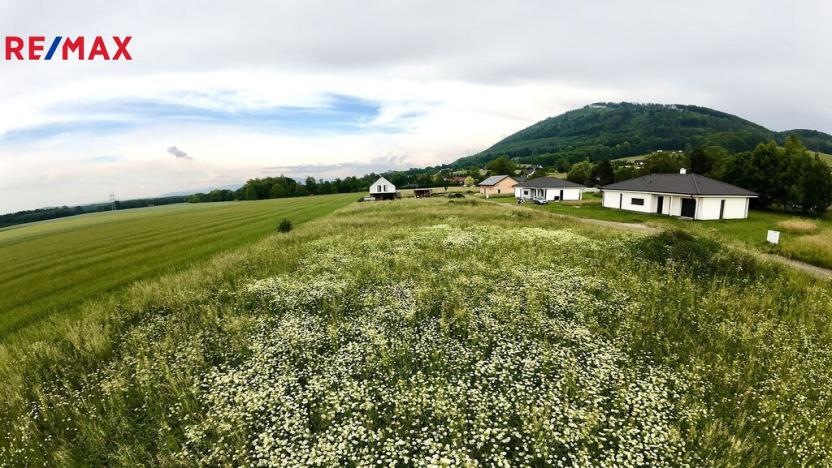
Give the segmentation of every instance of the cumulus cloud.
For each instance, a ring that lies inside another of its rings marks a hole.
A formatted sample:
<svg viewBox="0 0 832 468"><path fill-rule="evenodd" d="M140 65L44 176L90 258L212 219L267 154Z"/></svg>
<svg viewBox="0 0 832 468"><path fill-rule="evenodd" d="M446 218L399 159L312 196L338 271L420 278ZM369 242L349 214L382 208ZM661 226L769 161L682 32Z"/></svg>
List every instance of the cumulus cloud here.
<svg viewBox="0 0 832 468"><path fill-rule="evenodd" d="M192 159L187 153L181 150L175 146L172 146L168 147L167 152L177 158L186 159Z"/></svg>

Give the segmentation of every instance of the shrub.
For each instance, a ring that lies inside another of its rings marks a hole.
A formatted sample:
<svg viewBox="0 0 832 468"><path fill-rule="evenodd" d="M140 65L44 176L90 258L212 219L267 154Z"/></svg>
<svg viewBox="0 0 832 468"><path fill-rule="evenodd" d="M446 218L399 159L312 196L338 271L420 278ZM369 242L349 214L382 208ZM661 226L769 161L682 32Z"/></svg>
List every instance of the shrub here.
<svg viewBox="0 0 832 468"><path fill-rule="evenodd" d="M818 228L817 224L813 221L797 218L794 218L782 221L777 223L777 227L784 231L797 234L809 234L815 232Z"/></svg>
<svg viewBox="0 0 832 468"><path fill-rule="evenodd" d="M634 244L634 251L637 256L646 260L666 266L676 267L698 276L710 277L719 275L726 276L756 276L759 272L759 263L750 255L724 249L718 243L710 239L698 238L684 231L678 230L671 230L641 239Z"/></svg>
<svg viewBox="0 0 832 468"><path fill-rule="evenodd" d="M290 232L293 228L293 225L291 221L287 219L283 219L279 224L277 228L277 231L282 233L286 233Z"/></svg>

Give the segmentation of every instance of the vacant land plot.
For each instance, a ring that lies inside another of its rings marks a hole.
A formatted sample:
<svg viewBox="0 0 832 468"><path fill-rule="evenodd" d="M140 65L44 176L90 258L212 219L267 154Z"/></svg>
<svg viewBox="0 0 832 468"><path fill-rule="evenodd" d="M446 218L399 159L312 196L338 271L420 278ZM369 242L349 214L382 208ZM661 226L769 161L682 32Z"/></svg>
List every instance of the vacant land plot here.
<svg viewBox="0 0 832 468"><path fill-rule="evenodd" d="M348 194L250 202L211 203L190 205L186 204L79 216L0 230L0 338L32 322L53 314L70 314L83 302L117 290L130 283L182 268L226 249L236 247L260 238L273 230L283 217L299 223L324 215L355 200L357 195Z"/></svg>
<svg viewBox="0 0 832 468"><path fill-rule="evenodd" d="M85 305L78 322L52 341L7 348L0 370L0 459L11 465L368 465L787 466L828 465L832 460L832 286L763 262L711 241L676 232L651 235L599 230L573 221L468 198L359 203L188 270L133 288L115 301Z"/></svg>

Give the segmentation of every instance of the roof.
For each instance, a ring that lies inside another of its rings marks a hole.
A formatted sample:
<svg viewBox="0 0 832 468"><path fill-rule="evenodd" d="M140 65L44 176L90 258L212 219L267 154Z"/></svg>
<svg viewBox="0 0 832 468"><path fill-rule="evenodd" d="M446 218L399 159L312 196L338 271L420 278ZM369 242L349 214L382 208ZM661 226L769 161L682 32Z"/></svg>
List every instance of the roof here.
<svg viewBox="0 0 832 468"><path fill-rule="evenodd" d="M585 186L566 180L550 177L541 177L539 178L531 179L522 183L515 187L528 188L585 188Z"/></svg>
<svg viewBox="0 0 832 468"><path fill-rule="evenodd" d="M600 187L605 190L617 190L694 195L733 196L756 197L757 193L723 182L697 174L652 174Z"/></svg>
<svg viewBox="0 0 832 468"><path fill-rule="evenodd" d="M494 175L496 176L491 176L487 178L478 184L480 186L491 186L495 185L504 179L510 176L506 175Z"/></svg>
<svg viewBox="0 0 832 468"><path fill-rule="evenodd" d="M396 189L395 185L390 182L390 181L383 177L379 177L378 179L369 186L369 193L395 193ZM385 191L381 191L375 190L378 185L388 185L388 189Z"/></svg>

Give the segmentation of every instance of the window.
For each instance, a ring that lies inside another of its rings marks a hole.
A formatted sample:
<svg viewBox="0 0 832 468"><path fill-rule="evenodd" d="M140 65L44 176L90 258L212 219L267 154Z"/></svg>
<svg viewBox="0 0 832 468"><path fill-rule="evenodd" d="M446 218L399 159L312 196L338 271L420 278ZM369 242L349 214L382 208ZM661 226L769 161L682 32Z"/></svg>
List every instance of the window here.
<svg viewBox="0 0 832 468"><path fill-rule="evenodd" d="M377 185L377 192L381 192L382 191L381 189L381 185Z"/></svg>
<svg viewBox="0 0 832 468"><path fill-rule="evenodd" d="M644 206L644 199L642 198L632 198L631 200L631 204L634 205Z"/></svg>
<svg viewBox="0 0 832 468"><path fill-rule="evenodd" d="M385 185L383 186L384 192L387 192L387 185Z"/></svg>

